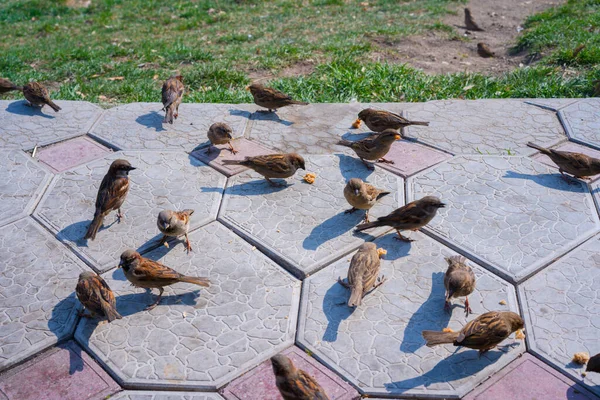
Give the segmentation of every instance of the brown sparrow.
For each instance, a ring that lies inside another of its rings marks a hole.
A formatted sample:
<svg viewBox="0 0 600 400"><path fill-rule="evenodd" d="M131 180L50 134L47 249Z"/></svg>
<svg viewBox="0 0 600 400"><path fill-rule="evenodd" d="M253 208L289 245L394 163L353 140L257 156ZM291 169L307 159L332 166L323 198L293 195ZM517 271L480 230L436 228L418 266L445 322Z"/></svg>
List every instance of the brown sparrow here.
<svg viewBox="0 0 600 400"><path fill-rule="evenodd" d="M586 368L586 372L593 372L600 373L600 353L593 356L588 360Z"/></svg>
<svg viewBox="0 0 600 400"><path fill-rule="evenodd" d="M296 368L290 359L282 354L272 356L271 361L276 380L276 385L280 393L284 400L329 400L329 398L323 389L314 378L302 370Z"/></svg>
<svg viewBox="0 0 600 400"><path fill-rule="evenodd" d="M193 251L188 237L188 233L190 224L190 218L194 211L195 210L190 209L180 211L164 210L159 213L157 220L157 224L158 228L164 235L160 243L165 244L169 236L174 237L185 236L187 252Z"/></svg>
<svg viewBox="0 0 600 400"><path fill-rule="evenodd" d="M366 210L365 217L365 222L369 222L369 210L382 198L391 193L388 191L384 191L364 182L359 178L351 178L345 186L343 193L345 198L352 207L351 209L345 211L345 213L352 213L358 210Z"/></svg>
<svg viewBox="0 0 600 400"><path fill-rule="evenodd" d="M305 162L302 156L295 153L288 153L286 154L277 154L263 155L251 157L247 157L243 160L223 160L223 165L242 165L254 170L265 178L272 186L281 186L270 180L276 178L284 179L294 175L298 169L305 170Z"/></svg>
<svg viewBox="0 0 600 400"><path fill-rule="evenodd" d="M372 109L371 107L363 110L358 114L358 118L363 121L364 121L368 128L374 132L382 132L387 129L391 129L398 130L407 126L414 125L429 126L429 122L415 121L411 121L397 114L388 111Z"/></svg>
<svg viewBox="0 0 600 400"><path fill-rule="evenodd" d="M559 171L565 181L569 182L567 175L565 173L572 174L575 178L584 179L590 179L589 177L600 173L600 160L580 153L554 150L545 148L530 142L526 146L539 150L542 154L546 155L559 167Z"/></svg>
<svg viewBox="0 0 600 400"><path fill-rule="evenodd" d="M294 100L289 96L281 92L271 88L268 88L261 84L258 83L254 83L245 88L250 91L253 97L255 104L268 109L269 112L274 112L283 107L291 105L306 105L309 103Z"/></svg>
<svg viewBox="0 0 600 400"><path fill-rule="evenodd" d="M107 316L108 322L111 322L116 319L120 319L123 317L116 311L116 301L113 292L102 277L93 272L87 271L81 273L76 287L76 292L77 296L84 308L90 311L91 316L85 315L84 312L80 313L83 316L94 318L96 314Z"/></svg>
<svg viewBox="0 0 600 400"><path fill-rule="evenodd" d="M184 92L183 77L180 75L174 75L165 81L162 87L162 98L163 108L166 112L163 123L173 124L174 118L178 119L178 108L182 100Z"/></svg>
<svg viewBox="0 0 600 400"><path fill-rule="evenodd" d="M465 27L470 31L485 31L481 28L480 28L474 20L472 16L471 12L469 8L465 8L464 10L465 18Z"/></svg>
<svg viewBox="0 0 600 400"><path fill-rule="evenodd" d="M443 208L445 204L441 202L439 198L432 196L427 196L412 202L394 211L388 215L377 219L376 221L365 223L357 226L355 231L361 231L382 226L392 226L397 232L398 236L396 239L409 242L414 241L400 234L400 230L410 230L415 231L429 223L435 216L439 208Z"/></svg>
<svg viewBox="0 0 600 400"><path fill-rule="evenodd" d="M123 268L126 278L130 281L133 286L150 289L157 288L160 292L155 302L147 307L146 310L152 309L158 305L164 291L164 287L180 282L184 282L206 287L210 286L210 282L207 278L199 277L192 277L183 275L170 268L155 261L142 257L139 253L130 249L123 252L120 258L119 268Z"/></svg>
<svg viewBox="0 0 600 400"><path fill-rule="evenodd" d="M385 163L394 164L394 161L387 160L383 158L389 151L394 141L401 139L401 135L396 130L388 129L377 135L369 137L356 141L348 141L343 139L337 142L340 145L348 147L354 150L357 155L370 171L374 169L373 165L366 162L365 160L375 161Z"/></svg>
<svg viewBox="0 0 600 400"><path fill-rule="evenodd" d="M228 144L232 153L235 154L239 151L234 149L231 143L234 140L232 135L233 131L231 127L224 123L220 123L215 123L210 126L207 136L211 143L206 152L206 154L210 154L212 150L212 146L224 144Z"/></svg>
<svg viewBox="0 0 600 400"><path fill-rule="evenodd" d="M488 45L482 42L481 42L477 44L477 51L479 56L483 58L491 58L495 56L495 53L490 49Z"/></svg>
<svg viewBox="0 0 600 400"><path fill-rule="evenodd" d="M23 90L23 87L17 86L15 84L8 80L3 78L0 78L0 94L2 94L15 90L19 90L19 91Z"/></svg>
<svg viewBox="0 0 600 400"><path fill-rule="evenodd" d="M467 317L472 311L469 305L468 299L468 295L474 291L475 287L475 276L470 266L466 264L466 258L462 256L456 256L445 258L448 264L448 268L444 277L444 285L446 290L445 301L445 309L450 312L450 302L452 298L461 297L466 297L465 304L465 312Z"/></svg>
<svg viewBox="0 0 600 400"><path fill-rule="evenodd" d="M383 284L386 280L384 276L378 278L380 270L380 257L377 251L376 244L369 242L361 245L358 250L354 255L351 260L348 272L348 284L338 277L338 282L343 286L351 290L350 297L348 303L348 307L356 307L360 306L363 297L367 294Z"/></svg>
<svg viewBox="0 0 600 400"><path fill-rule="evenodd" d="M128 175L129 171L137 169L126 160L118 159L112 163L102 181L99 188L96 200L96 208L93 220L88 229L84 239L89 239L94 240L99 229L102 224L105 217L113 210L117 210L117 217L119 221L124 217L121 211L121 207L125 200L129 189L129 179Z"/></svg>
<svg viewBox="0 0 600 400"><path fill-rule="evenodd" d="M45 105L49 105L56 113L62 109L52 101L49 96L48 90L41 84L37 82L30 82L23 87L23 92L24 96L29 102L30 106L37 106L41 108Z"/></svg>

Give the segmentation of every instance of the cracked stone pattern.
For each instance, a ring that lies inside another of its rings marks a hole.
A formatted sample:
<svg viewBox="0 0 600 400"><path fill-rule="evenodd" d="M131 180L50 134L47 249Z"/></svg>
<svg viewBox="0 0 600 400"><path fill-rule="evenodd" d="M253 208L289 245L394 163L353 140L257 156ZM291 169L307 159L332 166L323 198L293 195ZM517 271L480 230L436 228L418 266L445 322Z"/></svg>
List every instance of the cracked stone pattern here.
<svg viewBox="0 0 600 400"><path fill-rule="evenodd" d="M597 236L554 263L521 285L519 289L525 315L525 322L528 334L527 338L530 349L575 380L585 385L596 394L600 396L600 374L590 373L583 379L580 374L585 369L570 362L575 352L588 352L591 356L600 353L600 315L598 287L600 280L600 237Z"/></svg>
<svg viewBox="0 0 600 400"><path fill-rule="evenodd" d="M110 150L90 138L82 136L55 144L41 149L37 153L36 158L41 162L50 168L53 172L58 173L62 172L71 168L104 156Z"/></svg>
<svg viewBox="0 0 600 400"><path fill-rule="evenodd" d="M26 101L0 100L0 109L4 110L0 114L0 147L8 148L32 149L36 146L42 146L85 134L102 113L102 109L88 102L70 101L55 101L63 109L56 113L46 105L41 112L38 108L26 107Z"/></svg>
<svg viewBox="0 0 600 400"><path fill-rule="evenodd" d="M377 168L373 173L355 158L341 155L321 155L305 157L307 172L317 173L316 179L313 185L305 183L301 177L305 172L301 170L293 177L288 179L289 186L285 188L273 188L259 175L253 171L246 171L229 179L218 219L271 255L297 275L302 276L313 272L329 262L356 248L366 240L370 240L390 229L385 227L370 230L366 233L353 233L353 229L365 217L362 210L349 215L343 212L350 208L343 195L343 189L347 180L357 177L378 187L389 190L393 193L385 197L370 210L371 218L388 214L396 208L403 198L403 179Z"/></svg>
<svg viewBox="0 0 600 400"><path fill-rule="evenodd" d="M230 125L233 130L233 137L239 137L244 135L245 128L251 113L256 107L249 105L209 104L180 104L179 117L173 125L161 123L164 117L161 103L133 103L108 109L91 131L91 135L120 149L127 150L162 150L166 149L191 151L197 147L208 145L207 131L210 125L216 122L224 122Z"/></svg>
<svg viewBox="0 0 600 400"><path fill-rule="evenodd" d="M422 330L441 330L447 326L456 331L460 330L466 323L462 299L453 301L452 315L444 311L444 292L443 277L448 265L443 258L456 253L421 233L410 233L415 241L410 244L398 242L391 232L374 242L388 251L381 262L381 274L388 278L385 283L366 297L357 309L347 307L349 291L336 282L338 277L346 278L351 254L305 280L302 301L298 339L301 346L305 346L319 359L345 377L367 394L389 393L407 396L461 396L526 351L523 343L510 338L504 344L516 344L491 351L479 358L476 351L463 348L454 354L456 348L449 344L428 349L421 335ZM477 280L477 288L469 298L473 313L468 321L489 310L510 310L519 312L513 286L469 260ZM504 299L508 305L498 304Z"/></svg>
<svg viewBox="0 0 600 400"><path fill-rule="evenodd" d="M525 101L525 103L545 108L553 111L557 111L561 109L578 101L577 99L561 98L558 99L551 98L547 99L534 99Z"/></svg>
<svg viewBox="0 0 600 400"><path fill-rule="evenodd" d="M112 400L224 400L219 394L213 393L191 392L176 392L154 391L124 391L114 396L109 397Z"/></svg>
<svg viewBox="0 0 600 400"><path fill-rule="evenodd" d="M142 151L137 152L119 152L58 175L53 182L37 208L35 217L56 234L58 239L64 242L96 269L100 271L115 267L121 252L128 248L133 248L143 252L158 244L162 236L156 226L156 218L162 209L180 210L190 208L196 210L192 216L190 230L215 220L226 178L196 159L181 152L164 152ZM104 224L94 241L83 239L94 213L98 188L111 163L118 158L127 159L137 169L130 172L130 189L122 209L126 217L120 223L116 223L116 212L112 212L104 219ZM176 251L183 251L183 245L178 245Z"/></svg>
<svg viewBox="0 0 600 400"><path fill-rule="evenodd" d="M72 334L76 321L79 304L75 297L74 290L80 273L85 269L82 263L41 227L30 218L25 218L6 226L0 233L1 252L0 269L0 370L5 369L47 348Z"/></svg>
<svg viewBox="0 0 600 400"><path fill-rule="evenodd" d="M155 299L141 289L134 288L125 280L121 268L105 275L105 279L117 295L117 308L124 318L108 324L99 324L94 320L84 320L78 326L75 338L94 353L99 360L129 386L141 389L154 388L203 389L214 390L292 344L294 340L301 284L258 251L220 224L215 222L190 234L190 241L203 249L189 254L161 247L148 253L148 257L159 261L185 275L210 277L211 285L208 289L181 282L166 288L161 304L151 311L142 310Z"/></svg>
<svg viewBox="0 0 600 400"><path fill-rule="evenodd" d="M33 211L33 209L51 179L51 174L38 166L37 163L25 154L18 150L6 150L4 149L0 151L0 165L2 169L2 184L0 184L0 226L2 226L26 216Z"/></svg>
<svg viewBox="0 0 600 400"><path fill-rule="evenodd" d="M600 159L600 151L592 148L568 141L552 148L555 150L573 152L577 152L596 158ZM558 168L551 160L548 156L539 153L531 157L534 159L545 164L553 167ZM598 178L600 174L598 174L591 177L593 181Z"/></svg>
<svg viewBox="0 0 600 400"><path fill-rule="evenodd" d="M427 195L438 195L447 205L426 228L441 240L462 248L489 268L509 280L519 282L599 230L600 225L588 187L581 183L567 184L554 169L525 157L462 156L454 158L416 176L409 181L409 200L417 199Z"/></svg>
<svg viewBox="0 0 600 400"><path fill-rule="evenodd" d="M559 112L559 116L564 125L568 135L572 139L600 149L600 99L595 98L593 99L583 99L574 104L563 109Z"/></svg>
<svg viewBox="0 0 600 400"><path fill-rule="evenodd" d="M235 154L231 153L228 145L221 145L213 146L211 153L206 155L207 147L202 148L194 151L190 154L229 177L248 169L241 165L224 165L222 160L243 160L249 156L255 156L275 153L274 151L259 144L253 141L248 140L244 138L240 138L232 143L237 153Z"/></svg>
<svg viewBox="0 0 600 400"><path fill-rule="evenodd" d="M408 118L413 120L430 121L430 126L409 127L405 129L406 135L423 141L429 144L455 154L477 154L506 155L510 149L510 154L531 155L536 151L527 147L526 142L532 141L546 147L553 145L566 137L555 114L542 108L526 104L519 100L482 100L472 101L448 100L412 104L407 109Z"/></svg>

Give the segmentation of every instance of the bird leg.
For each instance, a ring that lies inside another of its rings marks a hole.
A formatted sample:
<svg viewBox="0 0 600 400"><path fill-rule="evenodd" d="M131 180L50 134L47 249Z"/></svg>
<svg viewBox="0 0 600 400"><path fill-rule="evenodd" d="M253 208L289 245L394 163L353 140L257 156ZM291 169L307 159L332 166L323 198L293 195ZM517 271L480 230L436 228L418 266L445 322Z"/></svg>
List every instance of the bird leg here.
<svg viewBox="0 0 600 400"><path fill-rule="evenodd" d="M166 246L164 247L169 248L169 245L167 241L168 237L167 235L163 235L163 237L161 239L160 244Z"/></svg>
<svg viewBox="0 0 600 400"><path fill-rule="evenodd" d="M352 208L344 211L345 214L351 214L358 210L357 208L353 207Z"/></svg>
<svg viewBox="0 0 600 400"><path fill-rule="evenodd" d="M118 223L120 223L123 218L124 220L124 215L121 210L121 208L118 208L117 217Z"/></svg>
<svg viewBox="0 0 600 400"><path fill-rule="evenodd" d="M373 165L373 164L366 162L364 159L360 158L360 159L367 168L368 169L372 171L376 168Z"/></svg>
<svg viewBox="0 0 600 400"><path fill-rule="evenodd" d="M190 241L188 237L188 235L189 234L185 233L186 246L188 254L192 251L192 249Z"/></svg>
<svg viewBox="0 0 600 400"><path fill-rule="evenodd" d="M383 275L379 277L378 277L376 282L375 282L370 290L363 295L363 298L375 291L376 289L384 283L386 282L387 278Z"/></svg>
<svg viewBox="0 0 600 400"><path fill-rule="evenodd" d="M376 161L380 163L394 164L396 163L392 160L388 160L384 158L382 158Z"/></svg>
<svg viewBox="0 0 600 400"><path fill-rule="evenodd" d="M212 146L213 148L212 144L210 145L209 146L205 153L207 155L211 153L212 151Z"/></svg>
<svg viewBox="0 0 600 400"><path fill-rule="evenodd" d="M348 289L350 288L349 284L345 282L345 281L340 278L342 277L338 277L338 283L344 287Z"/></svg>
<svg viewBox="0 0 600 400"><path fill-rule="evenodd" d="M368 223L369 221L369 209L367 209L365 213L364 220L365 223Z"/></svg>
<svg viewBox="0 0 600 400"><path fill-rule="evenodd" d="M237 149L236 151L230 142L228 144L230 148L231 153L233 154L237 154L238 153Z"/></svg>
<svg viewBox="0 0 600 400"><path fill-rule="evenodd" d="M277 187L283 187L287 186L285 184L281 184L271 181L269 178L265 177L265 178L272 186Z"/></svg>
<svg viewBox="0 0 600 400"><path fill-rule="evenodd" d="M151 310L156 307L159 303L161 299L164 290L161 286L159 289L160 292L155 302L147 307L146 308L147 311Z"/></svg>
<svg viewBox="0 0 600 400"><path fill-rule="evenodd" d="M394 238L397 240L400 240L406 242L413 242L414 240L407 237L401 234L400 230L397 230L397 234L399 236Z"/></svg>
<svg viewBox="0 0 600 400"><path fill-rule="evenodd" d="M91 313L89 314L86 313L86 309L84 308L78 312L78 316L81 317L85 318L89 318L91 319L96 317L95 313L91 311L88 311Z"/></svg>
<svg viewBox="0 0 600 400"><path fill-rule="evenodd" d="M576 178L569 177L571 176L565 174L563 170L560 167L559 170L560 174L561 172L561 176L566 183L570 185L574 184L573 180L575 180L577 182L575 179Z"/></svg>
<svg viewBox="0 0 600 400"><path fill-rule="evenodd" d="M468 299L468 296L466 296L465 305L465 313L468 318L469 313L472 313L472 309L470 307Z"/></svg>

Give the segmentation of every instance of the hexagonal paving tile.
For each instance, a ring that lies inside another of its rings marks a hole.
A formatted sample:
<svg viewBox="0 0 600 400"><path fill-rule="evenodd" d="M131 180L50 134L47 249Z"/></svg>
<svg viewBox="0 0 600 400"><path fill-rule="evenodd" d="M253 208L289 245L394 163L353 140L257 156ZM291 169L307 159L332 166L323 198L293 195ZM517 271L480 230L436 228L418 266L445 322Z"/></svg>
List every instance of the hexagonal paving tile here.
<svg viewBox="0 0 600 400"><path fill-rule="evenodd" d="M552 148L555 150L573 152L577 152L596 158L600 159L600 151L592 148L568 141ZM556 164L552 162L548 156L539 153L531 157L534 159L547 165L557 168ZM598 178L600 174L596 175L591 177L593 181Z"/></svg>
<svg viewBox="0 0 600 400"><path fill-rule="evenodd" d="M0 152L0 164L2 171L2 183L0 186L0 226L2 226L26 216L32 211L51 179L51 173L38 166L36 162L28 156L19 150L8 150L2 149Z"/></svg>
<svg viewBox="0 0 600 400"><path fill-rule="evenodd" d="M368 394L389 394L413 397L425 396L460 397L525 351L525 345L510 339L498 348L479 357L476 351L463 348L458 350L450 344L428 349L421 335L422 330L442 330L446 325L457 332L466 322L462 300L454 300L452 315L444 311L444 292L443 277L447 267L444 257L456 254L421 233L412 234L413 244L401 243L394 239L394 233L375 240L376 245L387 250L381 264L381 272L388 280L364 299L362 305L355 310L346 306L350 293L337 282L337 277L347 277L350 255L308 278L304 284L298 338L299 344L308 348L315 356ZM469 298L474 315L469 316L468 320L490 310L518 310L514 289L511 285L470 261L477 278L477 289ZM508 305L499 304L504 299Z"/></svg>
<svg viewBox="0 0 600 400"><path fill-rule="evenodd" d="M559 111L559 116L565 127L567 134L572 140L592 146L596 148L600 148L600 114L598 110L600 107L600 98L583 99Z"/></svg>
<svg viewBox="0 0 600 400"><path fill-rule="evenodd" d="M508 154L529 155L536 151L527 147L526 142L531 141L547 147L557 143L566 137L555 113L527 104L519 100L479 100L475 101L447 100L411 104L407 109L408 119L431 121L429 126L408 127L404 130L407 136L416 138L437 147L455 154Z"/></svg>
<svg viewBox="0 0 600 400"><path fill-rule="evenodd" d="M99 140L109 143L119 149L126 150L163 150L167 149L191 151L197 147L208 144L207 133L209 126L216 122L227 122L232 128L236 138L244 135L245 128L251 113L257 107L250 105L204 104L181 104L178 118L173 125L161 123L164 117L161 103L132 103L113 108L108 110L89 133Z"/></svg>
<svg viewBox="0 0 600 400"><path fill-rule="evenodd" d="M586 369L571 363L574 352L588 352L591 356L600 352L600 310L598 306L598 282L600 282L600 237L596 236L581 246L522 284L519 288L528 335L527 340L530 349L578 382L583 384L600 396L600 374L589 373L584 380L580 373Z"/></svg>
<svg viewBox="0 0 600 400"><path fill-rule="evenodd" d="M300 170L296 175L288 180L288 188L273 187L253 171L246 171L229 179L219 215L220 220L276 259L298 276L312 273L328 263L356 248L365 240L384 233L390 228L377 228L364 233L353 234L353 229L364 217L364 212L360 211L350 214L343 212L350 208L343 195L343 189L347 180L356 176L378 187L390 190L393 195L386 196L370 212L371 218L388 214L403 201L403 179L377 168L374 172L369 171L358 159L339 154L335 155L319 155L305 157L307 172L317 173L315 183L311 185L303 182L301 176L305 172Z"/></svg>
<svg viewBox="0 0 600 400"><path fill-rule="evenodd" d="M447 159L452 156L446 153L410 140L403 139L394 143L385 158L394 162L394 164L381 163L380 166L385 169L398 174L405 178Z"/></svg>
<svg viewBox="0 0 600 400"><path fill-rule="evenodd" d="M226 178L196 159L182 152L162 152L140 151L136 152L118 152L69 171L56 177L35 212L35 217L56 234L58 239L64 242L98 271L115 267L122 251L128 248L136 248L142 252L157 245L162 236L156 226L157 214L164 209L195 209L191 221L191 230L215 220ZM97 189L111 162L118 158L128 159L137 169L130 172L130 190L122 209L126 218L117 224L115 211L108 215L94 242L83 239L94 214ZM178 246L176 251L183 251L183 246Z"/></svg>
<svg viewBox="0 0 600 400"><path fill-rule="evenodd" d="M1 251L3 255L0 261L0 327L0 370L5 369L68 337L73 331L77 318L79 304L75 297L74 289L80 273L87 268L82 263L31 218L24 218L5 227L0 233Z"/></svg>
<svg viewBox="0 0 600 400"><path fill-rule="evenodd" d="M72 101L55 101L63 109L56 113L46 105L41 112L39 109L26 106L26 101L0 100L0 140L0 147L8 148L32 149L36 146L42 146L85 134L102 113L102 109L88 102Z"/></svg>
<svg viewBox="0 0 600 400"><path fill-rule="evenodd" d="M442 241L461 248L487 267L509 280L518 282L526 278L599 230L600 223L587 185L574 182L570 184L561 179L557 170L525 157L477 156L459 156L445 162L410 179L408 186L408 200L417 199L427 195L438 195L448 206L440 211L435 219L425 228Z"/></svg>
<svg viewBox="0 0 600 400"><path fill-rule="evenodd" d="M105 156L110 150L88 137L82 136L51 145L40 149L37 153L36 158L54 172L59 173L92 160Z"/></svg>
<svg viewBox="0 0 600 400"><path fill-rule="evenodd" d="M197 158L201 161L209 165L227 176L231 176L248 169L241 165L224 165L222 160L243 160L249 156L253 156L276 153L276 152L257 143L243 138L233 141L233 145L237 153L235 154L231 153L228 145L223 145L213 146L210 153L206 153L208 147L201 148L192 152L191 155Z"/></svg>
<svg viewBox="0 0 600 400"><path fill-rule="evenodd" d="M121 269L104 275L117 297L117 308L124 318L108 324L98 324L96 320L87 319L78 325L75 337L128 386L140 388L165 388L214 390L292 344L294 339L299 301L300 283L258 251L216 221L192 233L189 239L194 243L202 243L202 251L193 252L189 255L180 251L169 251L163 247L149 252L148 257L156 259L184 274L209 277L212 285L205 289L182 282L166 288L161 304L149 312L143 309L155 299L140 289L134 288L125 280Z"/></svg>
<svg viewBox="0 0 600 400"><path fill-rule="evenodd" d="M529 104L534 105L548 109L548 110L557 111L571 104L575 103L579 99L567 98L549 98L547 99L536 99L526 100L525 103Z"/></svg>
<svg viewBox="0 0 600 400"><path fill-rule="evenodd" d="M224 400L221 396L215 393L189 392L176 392L154 391L124 391L114 396L109 397L112 400Z"/></svg>

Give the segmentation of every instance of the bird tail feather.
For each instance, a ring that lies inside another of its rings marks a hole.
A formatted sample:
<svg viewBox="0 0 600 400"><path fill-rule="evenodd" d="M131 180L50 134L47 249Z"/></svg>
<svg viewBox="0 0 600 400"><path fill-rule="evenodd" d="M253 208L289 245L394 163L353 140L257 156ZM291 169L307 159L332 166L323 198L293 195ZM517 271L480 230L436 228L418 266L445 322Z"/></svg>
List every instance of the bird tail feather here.
<svg viewBox="0 0 600 400"><path fill-rule="evenodd" d="M222 164L227 165L244 165L245 160L221 160Z"/></svg>
<svg viewBox="0 0 600 400"><path fill-rule="evenodd" d="M349 307L356 307L360 306L362 301L363 293L362 287L353 287L351 291L350 297L347 303Z"/></svg>
<svg viewBox="0 0 600 400"><path fill-rule="evenodd" d="M174 118L173 109L172 105L168 105L166 108L165 119L164 117L163 123L166 123L173 124Z"/></svg>
<svg viewBox="0 0 600 400"><path fill-rule="evenodd" d="M377 200L379 200L384 197L390 194L392 192L381 192L377 197L376 201Z"/></svg>
<svg viewBox="0 0 600 400"><path fill-rule="evenodd" d="M460 332L450 332L428 331L423 331L422 334L423 337L426 341L426 346L431 347L442 344L453 343L459 336Z"/></svg>
<svg viewBox="0 0 600 400"><path fill-rule="evenodd" d="M355 228L357 232L358 231L361 231L372 228L382 226L382 223L379 221L371 221L373 222L364 223L359 225Z"/></svg>
<svg viewBox="0 0 600 400"><path fill-rule="evenodd" d="M98 213L96 213L93 220L89 226L85 236L84 235L84 239L88 239L95 240L96 235L103 222L104 216L105 218L104 214Z"/></svg>
<svg viewBox="0 0 600 400"><path fill-rule="evenodd" d="M210 281L208 278L198 277L182 276L180 279L181 282L184 282L194 284L201 286L208 287L210 286Z"/></svg>
<svg viewBox="0 0 600 400"><path fill-rule="evenodd" d="M412 125L429 126L429 122L421 121L410 121L411 125Z"/></svg>
<svg viewBox="0 0 600 400"><path fill-rule="evenodd" d="M528 141L527 146L535 149L539 151L544 154L549 154L551 153L550 150L531 142L529 142Z"/></svg>
<svg viewBox="0 0 600 400"><path fill-rule="evenodd" d="M338 141L337 144L340 145L348 147L352 147L353 142L346 140L342 139Z"/></svg>
<svg viewBox="0 0 600 400"><path fill-rule="evenodd" d="M111 322L115 320L116 319L122 319L122 317L113 307L108 304L102 304L102 309L109 322Z"/></svg>
<svg viewBox="0 0 600 400"><path fill-rule="evenodd" d="M49 99L47 104L56 112L60 111L61 109L60 107L50 100Z"/></svg>
<svg viewBox="0 0 600 400"><path fill-rule="evenodd" d="M307 105L310 103L300 101L292 100L291 104L298 105Z"/></svg>

